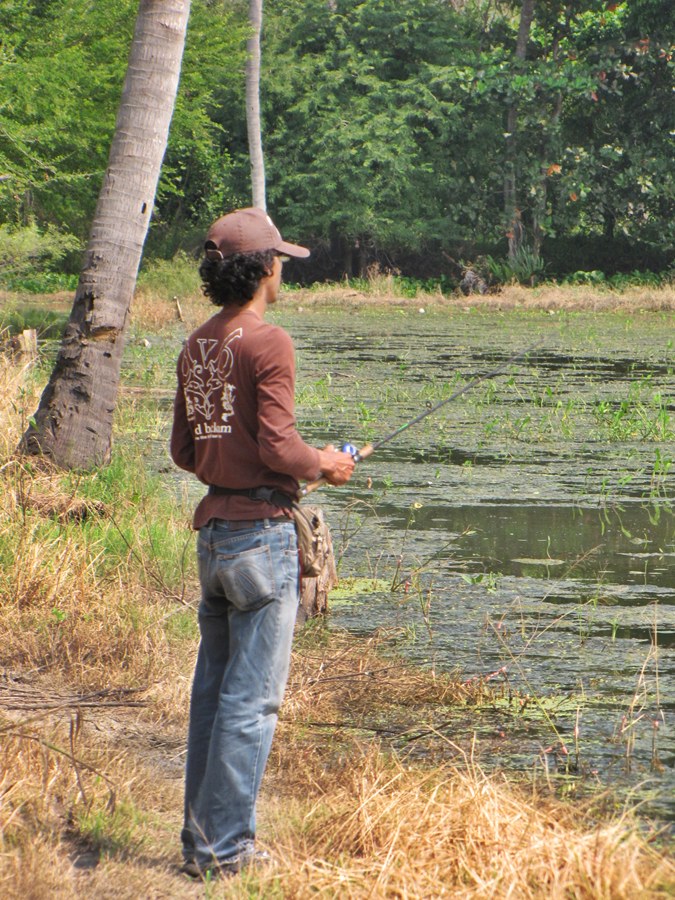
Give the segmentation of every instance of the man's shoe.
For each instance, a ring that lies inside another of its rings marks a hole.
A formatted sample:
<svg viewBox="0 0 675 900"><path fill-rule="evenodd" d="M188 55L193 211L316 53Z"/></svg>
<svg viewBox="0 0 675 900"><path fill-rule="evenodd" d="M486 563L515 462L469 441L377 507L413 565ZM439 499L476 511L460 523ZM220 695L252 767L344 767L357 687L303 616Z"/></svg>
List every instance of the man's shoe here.
<svg viewBox="0 0 675 900"><path fill-rule="evenodd" d="M247 850L225 860L212 862L202 867L194 860L189 860L184 863L180 871L192 878L200 878L204 880L210 877L222 876L227 877L233 876L248 867L268 864L272 861L272 857L266 850Z"/></svg>
<svg viewBox="0 0 675 900"><path fill-rule="evenodd" d="M197 878L201 877L201 871L197 863L193 860L186 860L180 868L180 872L189 876L193 878Z"/></svg>

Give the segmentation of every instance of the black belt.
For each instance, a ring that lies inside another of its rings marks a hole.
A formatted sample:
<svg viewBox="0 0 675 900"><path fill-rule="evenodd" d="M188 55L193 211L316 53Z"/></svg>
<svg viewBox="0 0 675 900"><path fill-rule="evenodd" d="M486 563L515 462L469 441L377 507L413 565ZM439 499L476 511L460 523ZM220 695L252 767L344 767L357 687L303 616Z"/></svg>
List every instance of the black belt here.
<svg viewBox="0 0 675 900"><path fill-rule="evenodd" d="M247 530L255 527L260 520L254 519L249 520L224 520L226 523L229 531ZM274 526L291 522L292 520L284 515L279 516L263 520L271 526ZM210 522L216 522L221 520L215 519L211 519Z"/></svg>
<svg viewBox="0 0 675 900"><path fill-rule="evenodd" d="M235 495L244 496L251 500L266 502L277 507L288 510L292 509L294 501L292 497L284 492L275 488L265 486L248 489L237 489L227 488L216 485L210 485L208 489L209 495Z"/></svg>

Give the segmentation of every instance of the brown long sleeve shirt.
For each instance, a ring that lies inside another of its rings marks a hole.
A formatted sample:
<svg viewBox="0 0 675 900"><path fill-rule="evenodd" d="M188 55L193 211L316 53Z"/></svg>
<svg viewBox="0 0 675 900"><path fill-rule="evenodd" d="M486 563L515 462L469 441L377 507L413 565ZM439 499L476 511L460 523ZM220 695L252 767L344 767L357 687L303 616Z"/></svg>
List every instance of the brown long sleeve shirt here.
<svg viewBox="0 0 675 900"><path fill-rule="evenodd" d="M226 307L207 321L189 337L179 357L177 366L178 386L174 404L174 416L170 447L172 459L180 467L195 474L204 484L239 489L270 486L295 496L301 479L315 479L320 469L318 451L305 443L297 432L294 411L295 368L294 349L290 336L281 328L265 322L254 310ZM195 510L193 526L198 529L212 518L243 520L279 516L279 507L235 495L206 495Z"/></svg>

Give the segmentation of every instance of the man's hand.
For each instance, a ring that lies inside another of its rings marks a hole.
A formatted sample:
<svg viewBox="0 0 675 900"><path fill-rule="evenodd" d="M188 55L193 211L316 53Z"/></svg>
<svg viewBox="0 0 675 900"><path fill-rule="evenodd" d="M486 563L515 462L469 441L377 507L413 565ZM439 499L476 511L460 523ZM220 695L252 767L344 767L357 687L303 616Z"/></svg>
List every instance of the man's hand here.
<svg viewBox="0 0 675 900"><path fill-rule="evenodd" d="M351 477L354 469L355 461L351 454L335 450L334 445L330 444L319 451L320 459L321 474L330 484L337 485L345 484Z"/></svg>

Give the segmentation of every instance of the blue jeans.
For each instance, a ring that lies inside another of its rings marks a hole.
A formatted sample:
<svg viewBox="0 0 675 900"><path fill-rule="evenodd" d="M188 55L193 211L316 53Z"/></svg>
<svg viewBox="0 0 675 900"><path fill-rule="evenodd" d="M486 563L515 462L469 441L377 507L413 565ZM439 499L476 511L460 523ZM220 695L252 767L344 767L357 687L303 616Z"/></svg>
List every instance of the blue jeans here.
<svg viewBox="0 0 675 900"><path fill-rule="evenodd" d="M255 806L287 680L299 592L297 544L294 523L285 519L255 520L244 528L221 520L213 520L199 531L198 556L202 598L199 609L200 644L192 689L186 770L185 817L182 838L184 857L203 866L237 860L252 851L255 834Z"/></svg>

